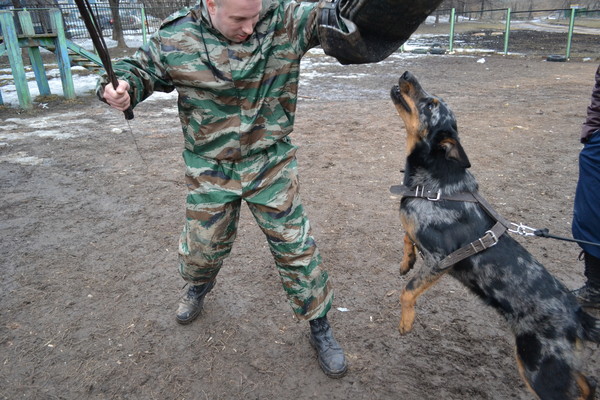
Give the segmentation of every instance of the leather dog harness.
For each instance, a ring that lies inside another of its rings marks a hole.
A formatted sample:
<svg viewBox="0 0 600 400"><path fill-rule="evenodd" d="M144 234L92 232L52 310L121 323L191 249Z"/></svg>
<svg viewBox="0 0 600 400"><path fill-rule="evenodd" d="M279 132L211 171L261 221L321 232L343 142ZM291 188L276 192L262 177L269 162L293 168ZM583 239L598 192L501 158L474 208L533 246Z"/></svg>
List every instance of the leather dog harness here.
<svg viewBox="0 0 600 400"><path fill-rule="evenodd" d="M511 227L511 223L495 211L487 201L477 192L462 192L449 195L443 194L441 190L435 192L429 191L422 187L410 188L404 185L395 185L390 187L390 193L399 194L403 197L408 197L425 199L429 201L439 201L443 200L463 202L470 202L479 204L484 211L496 222L490 230L486 231L484 235L478 239L462 247L448 255L438 263L438 268L443 270L448 268L460 261L485 250L493 246L498 242L500 237Z"/></svg>

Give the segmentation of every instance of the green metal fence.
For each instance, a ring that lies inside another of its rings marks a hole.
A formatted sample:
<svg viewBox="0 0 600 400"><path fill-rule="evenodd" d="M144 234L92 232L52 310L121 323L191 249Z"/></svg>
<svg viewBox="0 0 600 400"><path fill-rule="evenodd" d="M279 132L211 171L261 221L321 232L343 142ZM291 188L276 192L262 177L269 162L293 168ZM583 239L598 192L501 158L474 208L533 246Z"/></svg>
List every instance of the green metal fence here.
<svg viewBox="0 0 600 400"><path fill-rule="evenodd" d="M559 55L564 59L575 58L600 58L600 10L590 10L581 8L516 11L509 8L465 12L454 9L436 11L420 28L407 44L426 34L430 42L445 45L449 53L474 52L490 52L500 54L517 54L542 56Z"/></svg>

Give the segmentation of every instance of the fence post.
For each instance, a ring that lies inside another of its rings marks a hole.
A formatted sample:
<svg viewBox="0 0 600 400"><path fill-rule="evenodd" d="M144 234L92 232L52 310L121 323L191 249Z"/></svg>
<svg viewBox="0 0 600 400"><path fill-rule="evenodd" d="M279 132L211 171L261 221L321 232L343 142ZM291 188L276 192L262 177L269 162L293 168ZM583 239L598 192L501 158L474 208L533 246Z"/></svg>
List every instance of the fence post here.
<svg viewBox="0 0 600 400"><path fill-rule="evenodd" d="M510 33L511 15L511 8L507 8L506 21L505 33L504 42L504 55L507 55L508 51L509 37Z"/></svg>
<svg viewBox="0 0 600 400"><path fill-rule="evenodd" d="M142 26L143 44L145 45L147 42L147 28L146 21L145 8L143 4L141 7L141 20Z"/></svg>
<svg viewBox="0 0 600 400"><path fill-rule="evenodd" d="M571 8L571 12L569 28L568 33L568 37L566 54L566 58L569 59L570 57L571 46L572 38L574 27L575 16L576 12L576 8L572 7Z"/></svg>
<svg viewBox="0 0 600 400"><path fill-rule="evenodd" d="M454 32L455 16L455 8L451 9L450 23L450 27L449 44L449 52L452 53L453 51Z"/></svg>
<svg viewBox="0 0 600 400"><path fill-rule="evenodd" d="M3 41L1 44L0 42L0 56L5 54L6 52L6 47ZM2 96L2 92L0 90L0 106L3 106L4 104ZM0 23L1 25L1 20Z"/></svg>
<svg viewBox="0 0 600 400"><path fill-rule="evenodd" d="M36 34L33 25L30 12L26 10L18 12L18 17L23 31L23 35L29 37L29 42L27 47L28 53L34 73L39 91L41 96L49 96L51 93L43 61L39 47L31 40Z"/></svg>
<svg viewBox="0 0 600 400"><path fill-rule="evenodd" d="M12 12L8 11L0 11L0 24L4 36L4 40L15 84L20 106L24 109L30 109L33 107L22 58L15 25Z"/></svg>
<svg viewBox="0 0 600 400"><path fill-rule="evenodd" d="M71 70L71 62L69 56L61 11L58 9L50 9L49 12L53 27L54 27L56 36L55 39L55 52L60 72L60 76L63 90L63 94L66 99L75 99L75 93Z"/></svg>

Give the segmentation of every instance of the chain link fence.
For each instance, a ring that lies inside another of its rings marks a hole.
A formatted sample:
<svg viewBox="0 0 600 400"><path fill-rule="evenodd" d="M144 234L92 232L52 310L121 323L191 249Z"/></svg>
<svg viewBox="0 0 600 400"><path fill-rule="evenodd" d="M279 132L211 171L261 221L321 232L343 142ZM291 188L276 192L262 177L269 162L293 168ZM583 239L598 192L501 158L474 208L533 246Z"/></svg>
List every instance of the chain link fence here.
<svg viewBox="0 0 600 400"><path fill-rule="evenodd" d="M147 7L132 5L123 5L118 8L118 13L121 23L122 33L128 35L142 34L143 27L149 33L156 31L165 17L178 10L178 8L169 6L157 7ZM89 38L88 32L76 6L70 4L57 6L62 11L65 32L68 39L81 38ZM111 37L115 26L112 9L107 3L95 3L91 6L98 24L106 37ZM34 25L35 33L40 35L56 33L49 22L48 13L49 9L43 8L27 8L31 15ZM21 35L22 31L16 13L22 9L5 8L4 11L13 11L17 34Z"/></svg>

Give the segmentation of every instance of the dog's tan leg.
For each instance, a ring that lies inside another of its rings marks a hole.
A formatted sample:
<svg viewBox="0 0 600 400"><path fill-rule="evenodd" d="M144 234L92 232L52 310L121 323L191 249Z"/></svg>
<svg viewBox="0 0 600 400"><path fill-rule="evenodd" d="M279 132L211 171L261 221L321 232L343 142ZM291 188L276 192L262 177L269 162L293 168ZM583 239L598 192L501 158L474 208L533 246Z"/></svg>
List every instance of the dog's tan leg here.
<svg viewBox="0 0 600 400"><path fill-rule="evenodd" d="M519 373L527 388L535 397L537 399L539 399L539 397L533 388L531 383L526 373L526 372L523 361L522 360L519 356L520 355L516 354L516 359Z"/></svg>
<svg viewBox="0 0 600 400"><path fill-rule="evenodd" d="M400 267L400 274L404 275L410 271L414 265L416 261L416 250L414 245L412 241L406 233L404 236L403 256Z"/></svg>
<svg viewBox="0 0 600 400"><path fill-rule="evenodd" d="M595 391L596 387L595 382L590 382L587 377L580 373L577 373L576 380L578 386L580 391L580 395L579 400L595 400Z"/></svg>
<svg viewBox="0 0 600 400"><path fill-rule="evenodd" d="M430 270L427 271L417 276L407 283L400 296L401 310L401 317L399 325L399 330L400 334L405 334L411 331L412 329L415 317L415 306L417 298L423 293L437 282L444 274L448 270L441 271L434 273Z"/></svg>

